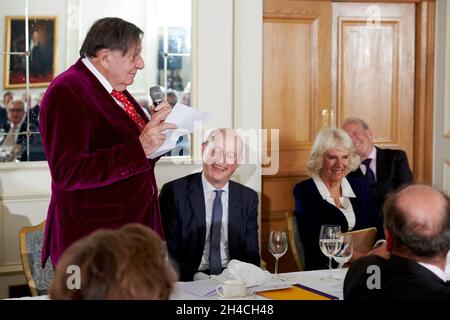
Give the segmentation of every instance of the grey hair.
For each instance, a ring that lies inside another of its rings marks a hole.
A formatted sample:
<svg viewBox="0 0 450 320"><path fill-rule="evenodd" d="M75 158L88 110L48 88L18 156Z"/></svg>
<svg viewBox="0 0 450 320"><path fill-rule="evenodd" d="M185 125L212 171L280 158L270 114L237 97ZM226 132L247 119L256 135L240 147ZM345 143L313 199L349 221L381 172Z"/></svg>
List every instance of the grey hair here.
<svg viewBox="0 0 450 320"><path fill-rule="evenodd" d="M21 105L21 108L22 106L25 112L26 110L26 106L24 101L19 99L14 99L16 100L11 100L7 106L6 105L7 109L7 110L11 109L16 105Z"/></svg>
<svg viewBox="0 0 450 320"><path fill-rule="evenodd" d="M364 130L370 130L370 128L366 122L360 118L355 117L352 117L345 119L342 125L342 127L344 127L349 124L356 123L360 125Z"/></svg>
<svg viewBox="0 0 450 320"><path fill-rule="evenodd" d="M242 138L234 129L228 128L219 128L211 131L207 137L207 139L203 141L203 146L207 146L210 144L214 144L215 135L216 136L221 135L224 139L225 140L227 136L227 135L231 135L235 138L232 140L239 143L236 145L240 145L240 149L238 150L239 154L239 163L241 163L243 156L245 148L245 144L243 139Z"/></svg>
<svg viewBox="0 0 450 320"><path fill-rule="evenodd" d="M204 141L203 144L205 144L205 145L211 142L213 142L213 137L220 134L226 137L227 134L231 134L237 137L243 143L242 139L233 129L229 128L219 128L212 130Z"/></svg>
<svg viewBox="0 0 450 320"><path fill-rule="evenodd" d="M325 128L320 130L315 139L307 164L307 171L310 176L318 176L323 164L323 155L330 150L335 148L339 149L343 149L349 152L350 159L347 173L354 170L359 166L360 160L359 156L356 153L351 139L347 133L341 129Z"/></svg>

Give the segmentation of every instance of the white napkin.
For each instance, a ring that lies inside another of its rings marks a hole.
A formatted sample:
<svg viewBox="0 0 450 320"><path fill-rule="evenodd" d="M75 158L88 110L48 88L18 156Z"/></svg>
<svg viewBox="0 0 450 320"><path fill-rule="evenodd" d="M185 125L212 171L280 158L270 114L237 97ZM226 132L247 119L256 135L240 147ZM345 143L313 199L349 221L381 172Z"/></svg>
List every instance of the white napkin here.
<svg viewBox="0 0 450 320"><path fill-rule="evenodd" d="M258 267L252 264L233 259L228 264L227 268L223 271L221 275L217 276L212 276L212 278L220 282L230 279L236 279L245 281L248 287L263 285L271 280L272 276L268 271L265 271Z"/></svg>

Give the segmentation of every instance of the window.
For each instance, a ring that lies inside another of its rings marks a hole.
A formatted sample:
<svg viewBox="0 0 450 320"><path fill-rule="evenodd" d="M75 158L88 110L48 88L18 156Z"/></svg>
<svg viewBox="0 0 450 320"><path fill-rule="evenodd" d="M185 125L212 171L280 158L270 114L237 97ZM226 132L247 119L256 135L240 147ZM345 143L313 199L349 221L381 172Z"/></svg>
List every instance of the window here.
<svg viewBox="0 0 450 320"><path fill-rule="evenodd" d="M39 105L45 90L51 80L72 65L78 57L78 51L90 26L98 19L108 16L117 16L134 23L144 31L143 48L143 57L146 64L145 69L139 72L135 79L135 83L128 89L139 102L150 102L148 88L154 85L160 85L166 88L168 100L190 105L192 73L191 41L192 37L192 0L129 0L124 7L123 0L69 0L56 2L49 0L18 0L0 3L0 11L7 23L7 29L0 29L0 41L6 44L0 52L7 57L0 64L0 69L4 75L0 99L0 162L45 161L38 123ZM189 136L181 137L176 149L167 156L186 156L190 154ZM9 112L4 104L11 98L24 102L24 112L16 111L22 107L18 103ZM12 126L12 115L17 121L16 125ZM36 62L42 58L41 64Z"/></svg>
<svg viewBox="0 0 450 320"><path fill-rule="evenodd" d="M174 17L170 8L185 5L186 1L182 0L163 1L160 3L163 7L162 12L166 12L169 14L160 20L158 28L158 49L157 53L158 69L158 84L166 88L166 99L173 107L177 102L189 106L191 105L191 82L192 78L191 39L191 13L189 9L184 17ZM164 156L190 156L190 136L186 135L179 138L176 148Z"/></svg>

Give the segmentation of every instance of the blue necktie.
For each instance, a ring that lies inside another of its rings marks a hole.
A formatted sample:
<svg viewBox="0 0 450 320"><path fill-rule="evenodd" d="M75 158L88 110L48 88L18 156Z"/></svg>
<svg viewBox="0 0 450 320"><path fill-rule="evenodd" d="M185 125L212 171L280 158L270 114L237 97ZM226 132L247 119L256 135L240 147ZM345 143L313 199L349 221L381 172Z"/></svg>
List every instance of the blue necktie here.
<svg viewBox="0 0 450 320"><path fill-rule="evenodd" d="M221 195L224 190L213 190L216 194L213 204L211 224L210 245L210 255L209 259L210 269L210 274L215 275L222 273L222 268L220 248L221 229L222 217L222 208Z"/></svg>
<svg viewBox="0 0 450 320"><path fill-rule="evenodd" d="M369 158L362 161L362 164L364 164L366 168L366 172L365 176L367 180L369 186L371 187L375 185L376 185L376 181L374 173L370 167L370 164L372 159Z"/></svg>

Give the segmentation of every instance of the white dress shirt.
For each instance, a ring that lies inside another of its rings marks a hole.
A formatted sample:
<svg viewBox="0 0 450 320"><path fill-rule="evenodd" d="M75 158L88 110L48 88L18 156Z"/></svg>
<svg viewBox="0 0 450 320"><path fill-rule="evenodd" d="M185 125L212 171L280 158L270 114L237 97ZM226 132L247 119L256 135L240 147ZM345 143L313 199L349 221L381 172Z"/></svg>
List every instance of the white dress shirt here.
<svg viewBox="0 0 450 320"><path fill-rule="evenodd" d="M16 145L19 133L20 133L20 128L23 122L22 120L22 122L16 125L15 125L11 123L10 128L10 129L7 134L5 139L2 143L3 146L10 147Z"/></svg>
<svg viewBox="0 0 450 320"><path fill-rule="evenodd" d="M372 159L372 161L370 163L370 167L372 170L374 174L375 180L376 182L376 161L377 151L375 147L374 146L371 152L368 157L368 159ZM365 174L366 176L366 171L367 169L365 165L361 162L359 168L360 166L360 169L364 176Z"/></svg>
<svg viewBox="0 0 450 320"><path fill-rule="evenodd" d="M103 86L108 93L111 94L113 90L112 86L109 82L96 68L90 61L87 57L86 57L82 59L83 64L88 68L99 81ZM123 109L124 109L124 105L119 101L112 96L119 106Z"/></svg>
<svg viewBox="0 0 450 320"><path fill-rule="evenodd" d="M445 282L447 282L447 276L445 272L437 266L430 264L419 262L420 266L421 265L433 273L438 277Z"/></svg>
<svg viewBox="0 0 450 320"><path fill-rule="evenodd" d="M312 178L317 188L323 199L336 207L342 212L346 219L348 224L348 231L350 231L354 228L356 219L354 211L351 203L350 198L357 198L353 191L347 179L344 177L341 182L341 188L342 194L339 199L341 204L342 204L343 208L338 208L330 192L323 181L319 176L315 176Z"/></svg>
<svg viewBox="0 0 450 320"><path fill-rule="evenodd" d="M214 199L216 195L215 190L219 190L210 184L205 177L202 171L202 182L205 200L206 228L206 232L205 245L201 262L199 268L200 271L209 269L210 242L212 213ZM228 191L229 182L220 190L224 190L221 195L222 209L223 209L222 218L220 244L222 267L226 267L229 261L228 238L228 209L229 189Z"/></svg>

